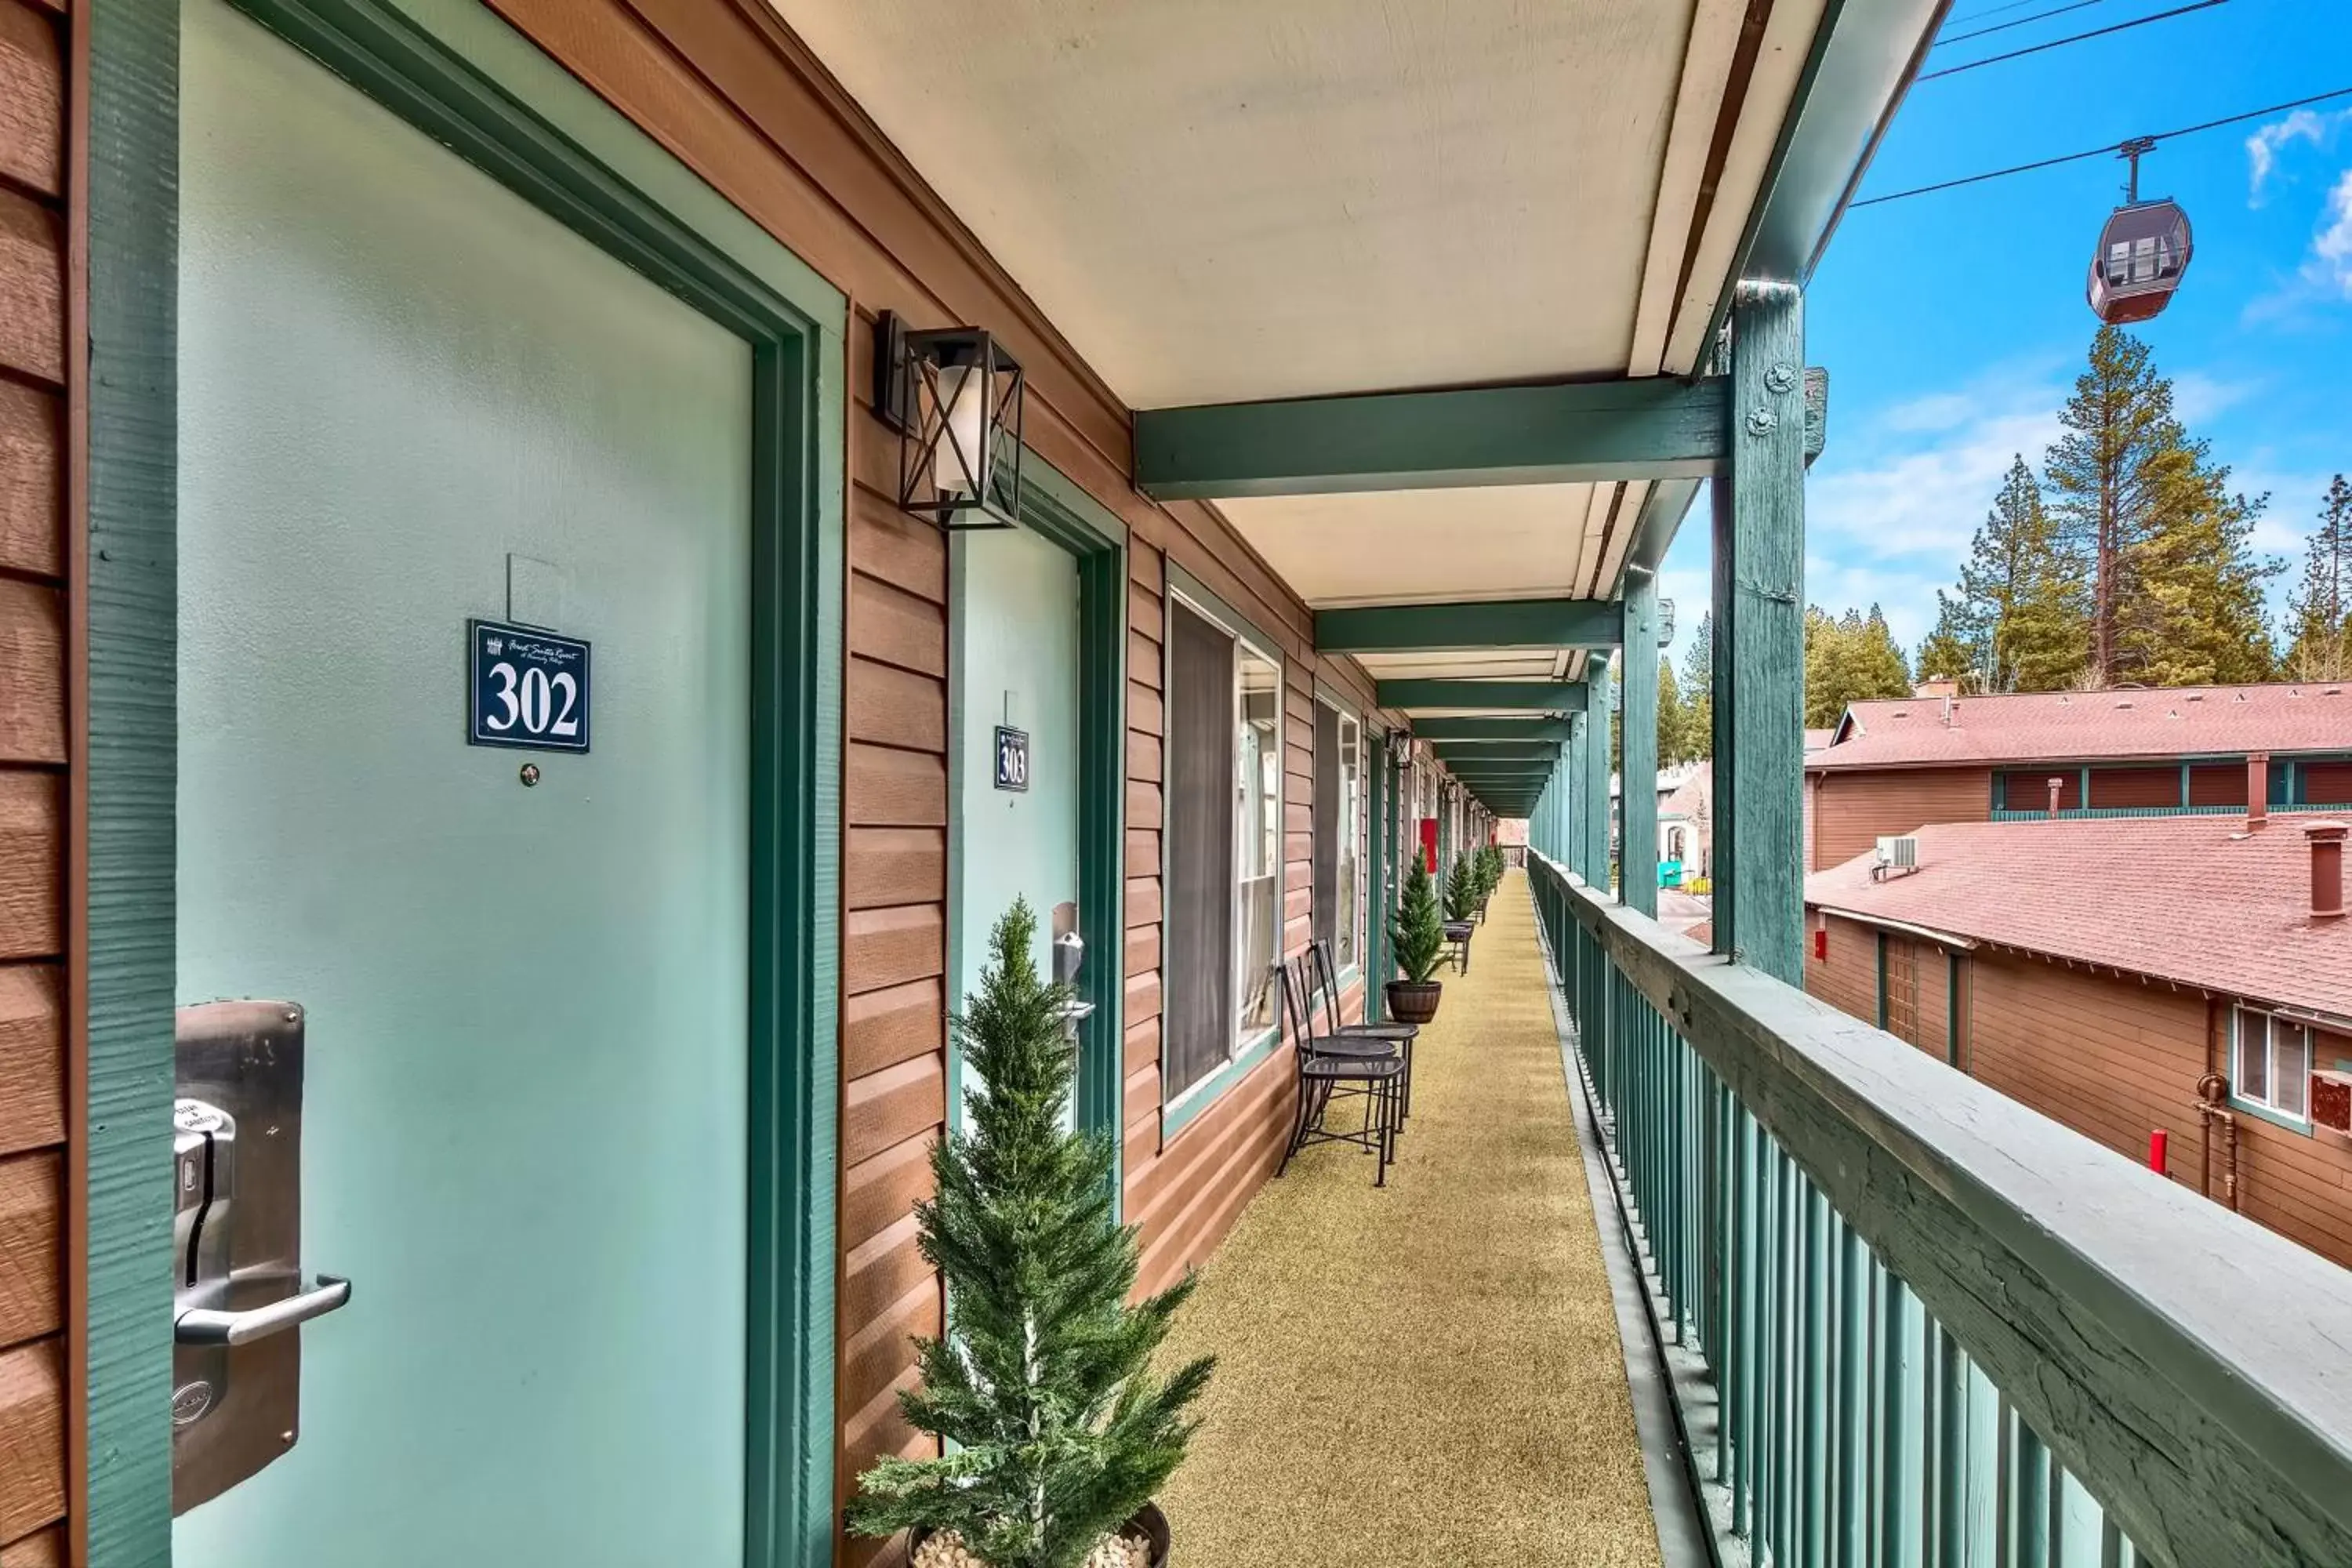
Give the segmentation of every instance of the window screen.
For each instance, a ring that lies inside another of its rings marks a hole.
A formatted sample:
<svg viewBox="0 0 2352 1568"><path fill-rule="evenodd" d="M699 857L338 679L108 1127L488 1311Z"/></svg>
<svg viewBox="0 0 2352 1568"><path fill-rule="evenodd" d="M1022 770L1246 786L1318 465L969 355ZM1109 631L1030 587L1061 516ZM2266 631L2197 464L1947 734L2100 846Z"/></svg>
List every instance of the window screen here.
<svg viewBox="0 0 2352 1568"><path fill-rule="evenodd" d="M1172 1100L1228 1059L1238 999L1234 992L1234 842L1236 759L1235 646L1233 637L1179 602L1171 601L1169 619L1169 687L1165 705L1165 801L1164 975L1165 1078L1162 1099Z"/></svg>

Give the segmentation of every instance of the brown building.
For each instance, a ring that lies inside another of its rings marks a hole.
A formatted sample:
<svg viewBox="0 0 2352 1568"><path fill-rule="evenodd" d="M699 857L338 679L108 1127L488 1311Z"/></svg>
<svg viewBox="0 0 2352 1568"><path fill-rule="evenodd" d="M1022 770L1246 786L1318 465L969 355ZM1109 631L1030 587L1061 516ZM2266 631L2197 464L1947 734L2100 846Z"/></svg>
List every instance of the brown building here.
<svg viewBox="0 0 2352 1568"><path fill-rule="evenodd" d="M2150 1160L2152 1134L2166 1133L2168 1173L2336 1261L2352 1267L2352 1137L2338 1074L2352 1073L2352 923L2341 912L2341 823L2314 814L2271 814L2265 823L2214 815L1934 825L1916 831L1916 868L1882 865L1869 853L1810 876L1807 989L2128 1157Z"/></svg>
<svg viewBox="0 0 2352 1568"><path fill-rule="evenodd" d="M2352 688L2342 682L1961 697L1927 687L1917 697L1854 703L1818 749L1809 742L1806 757L1807 870L1834 866L1871 848L1877 837L1907 833L1926 823L2002 820L2049 815L2053 808L2063 816L2242 811L2247 799L2245 763L2251 754L2267 755L2267 804L2275 808L2352 809Z"/></svg>

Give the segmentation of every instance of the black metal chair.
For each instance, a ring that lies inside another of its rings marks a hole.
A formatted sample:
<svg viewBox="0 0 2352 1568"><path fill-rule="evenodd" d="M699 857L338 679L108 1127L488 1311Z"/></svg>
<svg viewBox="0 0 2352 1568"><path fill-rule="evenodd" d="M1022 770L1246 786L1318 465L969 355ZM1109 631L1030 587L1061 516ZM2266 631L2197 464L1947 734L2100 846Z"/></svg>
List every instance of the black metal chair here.
<svg viewBox="0 0 2352 1568"><path fill-rule="evenodd" d="M1401 1047L1404 1068L1399 1110L1400 1121L1410 1117L1413 1063L1413 1046L1420 1026L1398 1022L1347 1024L1340 1020L1336 966L1328 939L1317 938L1310 942L1307 1000L1312 1005L1319 989L1323 1005L1324 1037L1383 1042Z"/></svg>
<svg viewBox="0 0 2352 1568"><path fill-rule="evenodd" d="M1381 1042L1319 1039L1311 1033L1302 973L1277 963L1284 1020L1296 1046L1295 1072L1297 1099L1294 1130L1276 1173L1278 1178L1299 1150L1314 1142L1338 1142L1354 1144L1377 1157L1375 1186L1385 1186L1385 1172L1391 1161L1404 1068L1402 1053ZM1322 1117L1336 1091L1345 1090L1364 1099L1364 1123L1359 1131L1331 1131L1322 1126Z"/></svg>
<svg viewBox="0 0 2352 1568"><path fill-rule="evenodd" d="M1458 973L1466 975L1469 963L1469 953L1471 939L1475 930L1475 921L1446 921L1443 925L1444 935L1450 947L1447 957Z"/></svg>

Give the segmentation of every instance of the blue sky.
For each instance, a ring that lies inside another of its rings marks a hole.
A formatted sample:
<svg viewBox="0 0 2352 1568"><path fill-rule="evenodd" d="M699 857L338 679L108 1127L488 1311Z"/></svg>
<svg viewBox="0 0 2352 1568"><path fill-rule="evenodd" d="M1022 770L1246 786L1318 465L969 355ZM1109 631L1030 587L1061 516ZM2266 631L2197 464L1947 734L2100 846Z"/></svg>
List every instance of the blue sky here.
<svg viewBox="0 0 2352 1568"><path fill-rule="evenodd" d="M2096 324L2084 300L2084 281L2100 223L2120 197L2124 164L2104 157L1847 214L1808 293L1808 360L1831 374L1829 442L1809 482L1807 597L1833 611L1881 603L1899 640L1912 649L1934 620L1936 586L1950 584L2013 451L2038 464ZM2326 105L2165 142L2143 163L2142 195L2171 195L2189 211L2196 249L2184 287L2163 315L2136 329L2176 383L2179 411L2247 492L2273 492L2256 540L2270 553L2297 556L2330 474L2352 470L2352 96ZM2185 126L2352 85L2352 0L2230 0L2211 9L1914 87L1864 184L1864 197ZM2183 0L2099 0L2065 15L1934 50L1927 70L2172 8ZM1682 644L1706 604L1710 550L1703 496L1667 559L1663 591L1678 602ZM1945 37L2049 12L2069 0L1957 0Z"/></svg>

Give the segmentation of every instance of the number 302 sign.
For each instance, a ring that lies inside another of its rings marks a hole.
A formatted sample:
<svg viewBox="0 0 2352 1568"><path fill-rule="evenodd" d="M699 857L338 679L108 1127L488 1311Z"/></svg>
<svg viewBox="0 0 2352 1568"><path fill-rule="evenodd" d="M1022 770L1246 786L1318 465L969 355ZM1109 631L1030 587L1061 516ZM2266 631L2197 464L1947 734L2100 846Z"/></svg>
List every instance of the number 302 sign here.
<svg viewBox="0 0 2352 1568"><path fill-rule="evenodd" d="M476 619L468 622L470 675L469 743L479 745L583 752L590 751L591 727L590 643L533 628Z"/></svg>

